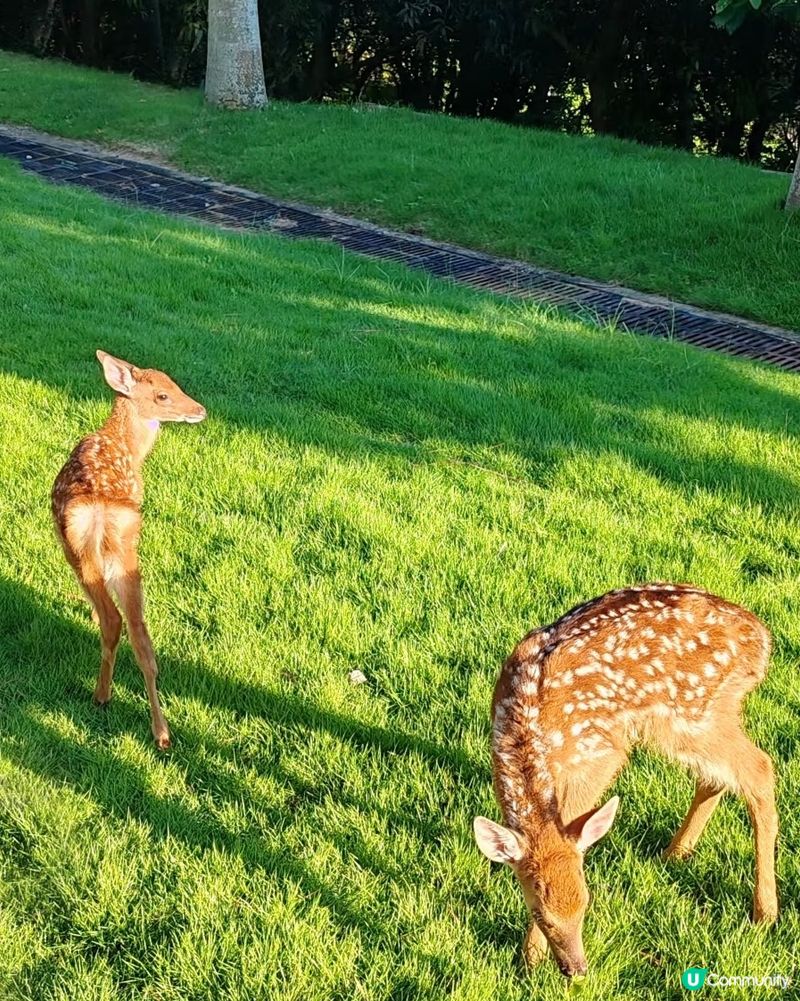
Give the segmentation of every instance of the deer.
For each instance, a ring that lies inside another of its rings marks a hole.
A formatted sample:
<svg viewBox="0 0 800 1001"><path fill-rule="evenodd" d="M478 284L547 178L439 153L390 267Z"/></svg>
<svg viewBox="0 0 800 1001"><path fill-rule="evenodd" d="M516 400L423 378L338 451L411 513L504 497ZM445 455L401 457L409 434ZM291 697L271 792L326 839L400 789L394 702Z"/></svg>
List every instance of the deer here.
<svg viewBox="0 0 800 1001"><path fill-rule="evenodd" d="M157 440L163 422L201 422L207 415L203 406L185 394L169 376L158 370L140 368L100 350L95 352L107 383L116 395L111 415L98 431L81 439L57 476L51 494L53 522L64 553L90 603L101 634L101 664L94 694L95 703L104 707L111 699L114 668L124 615L133 652L142 673L150 706L152 734L159 750L170 748L170 733L160 705L157 687L158 668L144 617L142 585L137 552L140 534L143 491L142 465Z"/></svg>
<svg viewBox="0 0 800 1001"><path fill-rule="evenodd" d="M687 767L696 779L695 795L688 812L663 856L682 860L690 855L726 789L743 796L754 831L756 861L753 920L772 924L778 915L774 854L778 828L772 759L748 739L742 724L742 699L766 677L771 643L770 632L751 612L690 584L655 583L616 590L574 608L552 624L532 631L519 642L500 670L492 701L492 762L494 790L504 824L479 816L473 822L476 846L489 860L508 865L516 875L530 916L522 956L529 970L551 952L564 976L583 980L588 970L581 934L589 900L583 865L585 852L611 828L620 802L616 795L598 808L596 804L628 760L633 745L642 744Z"/></svg>

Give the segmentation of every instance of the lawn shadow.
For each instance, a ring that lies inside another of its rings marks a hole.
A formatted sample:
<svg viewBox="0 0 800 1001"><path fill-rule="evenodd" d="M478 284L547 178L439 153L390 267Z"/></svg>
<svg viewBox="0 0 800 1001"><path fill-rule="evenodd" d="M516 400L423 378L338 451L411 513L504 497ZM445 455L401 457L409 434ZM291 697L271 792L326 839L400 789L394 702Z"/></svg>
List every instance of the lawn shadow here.
<svg viewBox="0 0 800 1001"><path fill-rule="evenodd" d="M517 476L546 485L566 455L614 453L664 482L683 488L697 486L745 504L780 510L793 502L800 480L789 470L765 469L755 454L751 463L664 433L663 414L720 424L722 437L741 428L795 438L800 425L800 398L765 385L754 367L690 348L661 346L648 352L636 336L598 340L573 320L463 290L430 286L414 273L390 264L384 266L321 246L283 243L277 237L245 236L218 241L215 233L161 221L158 241L150 241L131 223L130 236L109 236L142 257L142 283L154 282L153 261L167 268L172 281L188 287L181 315L170 316L173 302L155 297L138 323L121 324L112 298L94 303L76 322L104 332L90 345L69 323L54 365L52 345L24 329L8 331L5 347L0 347L0 368L25 379L37 379L75 396L110 401L92 354L101 345L140 364L164 368L204 403L211 414L232 426L281 435L290 445L322 447L337 455L397 454L410 462L429 461L446 444L469 464L471 449L501 449L515 460ZM205 286L229 294L220 298L219 312L208 312L195 300ZM497 304L518 325L519 335L494 330ZM86 266L101 284L103 270L91 241L83 249Z"/></svg>
<svg viewBox="0 0 800 1001"><path fill-rule="evenodd" d="M800 422L800 399L764 384L754 367L687 349L663 347L652 353L629 336L600 343L574 322L508 302L507 313L519 318L520 336L495 332L496 302L471 293L427 292L421 280L403 270L346 257L354 271L336 280L334 252L257 238L233 241L215 249L212 265L190 248L172 262L171 280L194 288L226 278L231 307L242 317L235 333L188 295L179 315L157 298L147 306L153 315L130 323L117 315L114 298L92 303L55 345L24 327L8 329L0 350L0 370L46 384L75 400L111 401L92 355L98 346L169 372L218 419L233 427L277 435L298 449L312 445L338 457L396 455L411 463L436 459L442 442L454 452L447 461L473 462L472 449L500 449L512 456L517 478L547 486L565 455L614 453L659 479L683 489L699 486L725 499L781 513L796 504L798 482L791 470L763 469L756 454L751 463L683 444L655 427L654 413L717 421L730 435L742 428L795 439ZM148 740L146 704L114 703L106 717L89 705L99 651L94 631L76 626L17 583L0 581L0 746L5 754L38 774L82 788L81 773L115 769L133 792L137 810L159 836L178 831L189 846L205 846L214 840L269 872L296 880L354 926L367 920L335 886L327 886L300 861L266 848L259 837L245 838L218 829L208 816L152 794L140 773L96 741L80 747L46 727L30 711L58 706L94 735L112 723ZM300 696L211 673L205 665L160 656L165 688L237 715L243 705L272 725L325 731L361 747L424 757L462 781L488 782L488 771L459 750L332 712ZM233 802L243 791L234 778L222 778L195 755L201 744L214 760L224 761L226 749L189 730L177 733L177 753L186 754L196 783ZM164 259L187 243L188 228L176 236L169 221L159 220L159 239L146 252ZM123 818L130 809L101 784L87 789L109 813ZM85 672L78 678L47 651L80 650ZM284 771L278 775L300 800L311 800L319 791ZM419 819L400 815L389 819L430 839L438 831ZM102 264L89 243L84 261L103 288ZM276 825L291 822L291 810L266 813ZM262 259L257 275L250 260L257 240ZM380 869L380 863L362 850L364 866ZM470 307L483 320L461 324ZM98 330L97 343L87 343L85 327ZM372 804L353 800L352 806L369 813ZM53 455L53 475L66 456ZM430 310L434 319L419 319L420 310ZM202 456L202 428L195 447Z"/></svg>
<svg viewBox="0 0 800 1001"><path fill-rule="evenodd" d="M83 628L42 604L30 590L12 580L0 579L0 754L25 770L88 795L108 815L122 821L131 816L149 826L155 838L177 837L191 849L206 850L214 844L269 876L299 885L305 894L322 903L343 924L388 936L389 932L375 913L363 913L348 896L347 888L324 880L287 847L275 847L260 826L233 831L208 810L208 799L196 808L178 798L154 793L146 773L114 752L107 739L129 732L159 760L150 738L146 698L116 699L104 710L90 703L99 658L99 638L92 626ZM373 725L325 709L289 691L276 691L209 673L204 665L161 656L162 690L198 700L237 716L246 704L248 717L258 717L277 730L321 730L367 750L375 748L396 758L399 766L406 754L417 756L465 781L489 782L488 768L476 764L457 747L444 747L414 735ZM226 765L241 765L241 755L204 733L180 726L174 729L175 746L166 760L179 760L191 788L220 806L253 803L259 810L259 823L278 833L294 825L298 809L313 807L332 795L330 787L322 789L292 773L272 756L248 762L271 776L288 795L282 804L266 803ZM377 818L391 830L407 829L428 844L438 842L448 825L445 820L389 810L337 787L334 794L337 804ZM359 837L346 832L330 838L338 851L385 880L402 881L406 874L377 857ZM117 676L122 690L135 690L141 677L122 641ZM56 709L87 735L80 741L59 731L45 717ZM13 818L5 817L4 828L13 837ZM71 667L79 661L82 675L78 676Z"/></svg>
<svg viewBox="0 0 800 1001"><path fill-rule="evenodd" d="M123 822L132 815L151 829L155 839L180 839L191 850L207 850L213 844L240 858L249 869L264 872L265 877L293 883L329 910L338 923L390 937L392 932L371 909L366 911L351 899L345 886L326 880L281 842L279 835L296 823L298 810L321 803L332 794L338 803L369 817L372 814L390 829L413 831L426 844L435 844L452 829L452 821L388 810L339 787L323 789L288 770L272 755L249 757L247 765L269 775L290 794L279 804L266 802L238 776L241 753L191 726L177 726L171 760L179 760L188 783L198 796L209 797L216 807L246 802L255 805L260 819L245 830L229 828L209 809L209 798L194 807L178 797L155 793L147 773L115 753L107 738L131 733L158 760L150 741L149 718L144 694L113 701L106 710L90 704L100 643L89 621L84 628L48 607L31 590L9 579L0 579L0 754L19 767L90 797L105 814ZM407 754L429 761L461 783L486 785L490 780L488 765L474 762L457 746L444 746L416 735L385 728L326 709L290 691L271 689L214 673L201 663L160 656L164 693L195 700L232 715L259 718L278 731L322 731L364 749L392 754L398 768ZM724 867L705 865L699 870L691 861L664 867L658 878L667 879L681 896L688 896L702 905L721 907L724 902L741 910L743 919L750 911L753 869L743 881ZM479 890L466 886L464 899L470 931L482 948L500 951L510 946L517 951L525 928L524 907L500 920L483 913ZM635 828L646 833L636 851L642 861L656 861L681 819L681 810L668 817L640 802ZM359 836L343 833L329 838L343 857L391 882L403 882L408 876L375 855ZM118 680L124 691L137 691L141 678L127 650L121 649ZM47 722L47 714L56 709L87 735L79 742ZM4 817L4 827L14 837L13 818ZM784 909L793 907L788 892L781 899Z"/></svg>

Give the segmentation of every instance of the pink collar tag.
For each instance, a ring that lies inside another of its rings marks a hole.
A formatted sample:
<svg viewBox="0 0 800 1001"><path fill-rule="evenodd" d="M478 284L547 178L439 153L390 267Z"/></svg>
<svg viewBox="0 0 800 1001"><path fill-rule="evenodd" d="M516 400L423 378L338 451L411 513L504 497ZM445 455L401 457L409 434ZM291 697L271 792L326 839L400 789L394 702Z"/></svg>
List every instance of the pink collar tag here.
<svg viewBox="0 0 800 1001"><path fill-rule="evenodd" d="M150 429L154 431L158 431L160 427L160 421L156 419L147 419L147 425Z"/></svg>

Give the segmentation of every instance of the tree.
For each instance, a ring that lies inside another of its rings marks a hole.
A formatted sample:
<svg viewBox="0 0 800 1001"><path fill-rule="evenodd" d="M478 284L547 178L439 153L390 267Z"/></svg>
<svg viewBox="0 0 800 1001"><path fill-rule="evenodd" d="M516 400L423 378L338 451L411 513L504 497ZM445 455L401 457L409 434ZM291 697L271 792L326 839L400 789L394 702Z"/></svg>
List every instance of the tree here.
<svg viewBox="0 0 800 1001"><path fill-rule="evenodd" d="M257 0L209 0L207 56L205 95L209 103L228 108L261 108L267 103L260 38Z"/></svg>
<svg viewBox="0 0 800 1001"><path fill-rule="evenodd" d="M786 172L795 164L800 77L800 16L800 0L456 0L257 0L269 95L290 100L367 100L574 132L605 132L646 143L677 145L687 150L738 157ZM200 85L208 56L208 99L236 106L263 101L254 15L242 28L242 15L255 1L251 0L153 0L0 0L0 48L16 48L180 85ZM229 20L215 28L217 10ZM211 13L211 46L206 47Z"/></svg>
<svg viewBox="0 0 800 1001"><path fill-rule="evenodd" d="M800 209L800 150L798 156L793 173L785 205L786 211L791 211Z"/></svg>
<svg viewBox="0 0 800 1001"><path fill-rule="evenodd" d="M718 0L716 7L716 22L730 32L738 30L752 12L758 12L763 16L780 18L796 23L800 22L800 2L795 0L736 0ZM786 212L800 209L800 147L799 149L785 205Z"/></svg>

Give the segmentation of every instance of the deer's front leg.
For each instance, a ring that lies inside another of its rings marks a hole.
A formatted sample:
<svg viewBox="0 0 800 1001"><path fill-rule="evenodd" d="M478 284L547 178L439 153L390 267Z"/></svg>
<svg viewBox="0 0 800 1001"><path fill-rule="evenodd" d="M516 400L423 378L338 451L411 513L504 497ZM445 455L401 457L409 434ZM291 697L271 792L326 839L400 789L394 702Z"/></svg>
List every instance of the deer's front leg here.
<svg viewBox="0 0 800 1001"><path fill-rule="evenodd" d="M523 962L526 968L530 970L538 964L546 957L548 950L547 940L535 921L531 920L523 944Z"/></svg>

